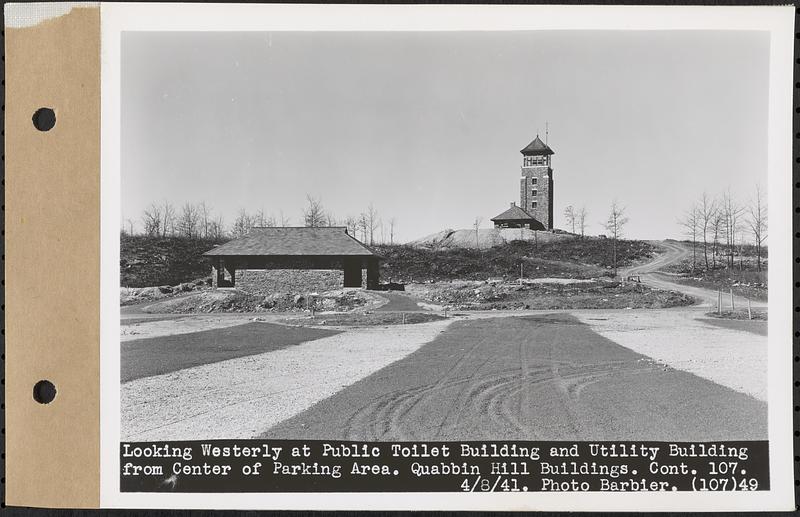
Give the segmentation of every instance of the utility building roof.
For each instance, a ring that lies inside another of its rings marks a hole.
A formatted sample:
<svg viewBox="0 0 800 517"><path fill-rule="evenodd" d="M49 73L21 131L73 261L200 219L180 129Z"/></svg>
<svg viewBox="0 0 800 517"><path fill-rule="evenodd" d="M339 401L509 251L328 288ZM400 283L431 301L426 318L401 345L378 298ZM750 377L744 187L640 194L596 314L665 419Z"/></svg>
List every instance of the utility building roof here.
<svg viewBox="0 0 800 517"><path fill-rule="evenodd" d="M535 139L523 149L519 152L526 156L545 155L553 155L554 153L551 148L540 139L538 134Z"/></svg>
<svg viewBox="0 0 800 517"><path fill-rule="evenodd" d="M493 221L513 221L532 220L536 221L536 219L520 207L512 203L511 207L502 213L498 215L491 219Z"/></svg>
<svg viewBox="0 0 800 517"><path fill-rule="evenodd" d="M327 255L360 257L369 256L378 256L363 244L348 234L345 227L254 227L247 235L233 240L219 246L205 253L206 256L323 256Z"/></svg>

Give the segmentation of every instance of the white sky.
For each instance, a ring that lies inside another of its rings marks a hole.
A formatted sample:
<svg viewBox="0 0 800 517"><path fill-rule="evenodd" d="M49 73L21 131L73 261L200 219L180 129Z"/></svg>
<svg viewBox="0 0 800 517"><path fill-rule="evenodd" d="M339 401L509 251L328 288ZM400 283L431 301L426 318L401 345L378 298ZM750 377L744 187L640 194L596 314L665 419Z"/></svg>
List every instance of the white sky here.
<svg viewBox="0 0 800 517"><path fill-rule="evenodd" d="M207 202L231 224L238 209L286 215L299 226L306 193L319 198L337 217L359 214L371 201L385 219L397 218L396 238L404 242L447 228L469 228L478 215L488 228L489 220L519 199L520 150L549 124L554 170L556 227L564 227L563 208L569 204L588 208L589 233L600 233L613 198L626 208L630 220L624 234L637 238L679 237L678 217L704 189L714 196L728 188L743 204L753 196L756 182L766 187L769 42L767 33L724 31L539 31L523 32L267 33L123 33L122 46L122 219L132 219L141 230L140 213L152 202Z"/></svg>

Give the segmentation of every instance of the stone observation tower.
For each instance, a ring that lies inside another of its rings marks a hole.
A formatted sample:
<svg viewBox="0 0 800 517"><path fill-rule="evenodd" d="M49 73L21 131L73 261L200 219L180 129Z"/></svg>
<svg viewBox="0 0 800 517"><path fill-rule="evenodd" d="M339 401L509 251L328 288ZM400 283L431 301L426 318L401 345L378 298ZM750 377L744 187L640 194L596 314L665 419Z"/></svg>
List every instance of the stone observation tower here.
<svg viewBox="0 0 800 517"><path fill-rule="evenodd" d="M521 168L520 189L520 207L534 218L541 223L545 230L553 230L553 170L551 166L551 157L554 153L552 149L537 136L533 141L520 151L523 156L523 163Z"/></svg>

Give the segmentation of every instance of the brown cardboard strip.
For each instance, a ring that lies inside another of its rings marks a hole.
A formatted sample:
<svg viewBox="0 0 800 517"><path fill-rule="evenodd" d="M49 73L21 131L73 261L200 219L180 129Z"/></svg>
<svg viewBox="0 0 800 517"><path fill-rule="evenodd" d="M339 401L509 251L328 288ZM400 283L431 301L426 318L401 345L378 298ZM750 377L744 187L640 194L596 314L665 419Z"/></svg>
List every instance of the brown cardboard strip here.
<svg viewBox="0 0 800 517"><path fill-rule="evenodd" d="M6 29L6 234L6 500L8 505L58 507L97 507L99 503L99 366L100 134L100 8L73 8L70 13L26 28ZM34 384L44 378L56 384L57 396L50 404L39 404L32 398ZM41 106L54 109L57 119L54 128L45 132L35 129L31 117Z"/></svg>

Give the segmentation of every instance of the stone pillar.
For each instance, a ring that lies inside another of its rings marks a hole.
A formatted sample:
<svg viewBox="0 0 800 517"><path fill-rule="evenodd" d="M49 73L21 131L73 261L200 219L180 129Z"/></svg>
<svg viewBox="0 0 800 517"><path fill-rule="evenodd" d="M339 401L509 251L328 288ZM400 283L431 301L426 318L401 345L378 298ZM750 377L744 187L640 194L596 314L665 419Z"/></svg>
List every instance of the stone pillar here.
<svg viewBox="0 0 800 517"><path fill-rule="evenodd" d="M225 281L227 287L235 287L236 279L236 267L235 263L231 263L229 260L229 263L225 265L225 269L227 270L230 275L230 281Z"/></svg>
<svg viewBox="0 0 800 517"><path fill-rule="evenodd" d="M214 259L212 262L212 269L211 273L212 281L212 287L216 289L219 285L219 281L222 276L222 272L219 266L218 260Z"/></svg>
<svg viewBox="0 0 800 517"><path fill-rule="evenodd" d="M378 288L379 282L379 264L377 258L368 258L367 261L367 289L373 290Z"/></svg>

